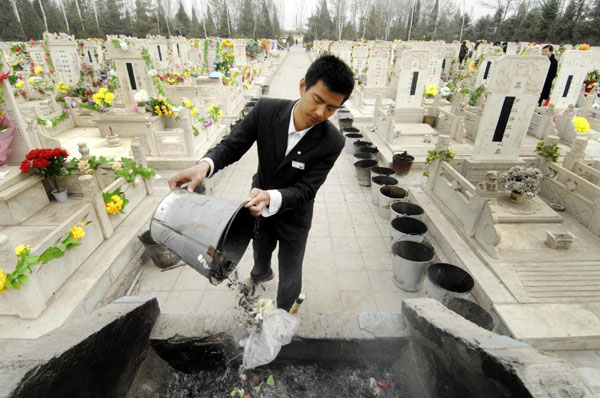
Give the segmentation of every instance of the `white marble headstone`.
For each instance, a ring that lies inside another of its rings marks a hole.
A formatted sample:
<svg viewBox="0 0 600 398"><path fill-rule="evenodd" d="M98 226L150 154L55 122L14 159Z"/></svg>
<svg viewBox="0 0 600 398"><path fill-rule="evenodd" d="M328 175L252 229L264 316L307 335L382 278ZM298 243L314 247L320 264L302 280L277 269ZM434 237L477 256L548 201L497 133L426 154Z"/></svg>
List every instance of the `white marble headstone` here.
<svg viewBox="0 0 600 398"><path fill-rule="evenodd" d="M542 89L549 64L548 58L541 56L503 56L496 63L488 87L488 98L479 125L471 159L478 160L517 160L519 156L519 151L537 104L539 94Z"/></svg>
<svg viewBox="0 0 600 398"><path fill-rule="evenodd" d="M593 55L590 51L569 50L563 53L559 64L559 69L550 97L550 104L554 104L557 109L565 109L570 105L575 105L580 94L581 86L586 78L589 71L599 65L592 65Z"/></svg>
<svg viewBox="0 0 600 398"><path fill-rule="evenodd" d="M430 53L431 53L430 57L429 68L429 74L427 79L426 86L433 85L437 87L439 86L445 52L445 48L441 46L433 46L429 48Z"/></svg>
<svg viewBox="0 0 600 398"><path fill-rule="evenodd" d="M351 67L355 74L363 73L364 68L367 66L367 62L369 54L369 46L366 44L358 43L354 43L352 50L352 63Z"/></svg>
<svg viewBox="0 0 600 398"><path fill-rule="evenodd" d="M233 49L234 53L234 65L237 66L242 66L246 65L246 40L244 39L234 39L233 41L234 45Z"/></svg>
<svg viewBox="0 0 600 398"><path fill-rule="evenodd" d="M373 48L371 49L368 61L367 82L367 87L386 87L388 70L390 62L390 48L388 42L377 42Z"/></svg>
<svg viewBox="0 0 600 398"><path fill-rule="evenodd" d="M430 50L423 50L412 49L403 51L399 62L400 72L398 82L395 108L417 108L421 106L426 80L429 74L430 58Z"/></svg>
<svg viewBox="0 0 600 398"><path fill-rule="evenodd" d="M483 86L487 87L489 81L492 75L494 64L502 55L502 53L491 53L484 56L479 66L475 87Z"/></svg>
<svg viewBox="0 0 600 398"><path fill-rule="evenodd" d="M69 86L74 86L80 81L80 65L79 56L77 52L77 46L74 41L72 45L59 45L49 44L49 51L57 80L65 82Z"/></svg>

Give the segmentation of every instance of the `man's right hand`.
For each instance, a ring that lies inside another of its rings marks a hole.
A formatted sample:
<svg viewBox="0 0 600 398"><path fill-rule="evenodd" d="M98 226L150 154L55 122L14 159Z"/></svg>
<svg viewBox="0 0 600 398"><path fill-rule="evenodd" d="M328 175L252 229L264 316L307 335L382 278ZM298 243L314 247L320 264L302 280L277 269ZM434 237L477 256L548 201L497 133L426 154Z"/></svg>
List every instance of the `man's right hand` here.
<svg viewBox="0 0 600 398"><path fill-rule="evenodd" d="M168 180L171 191L182 186L181 185L188 183L188 187L187 188L189 192L193 192L198 185L205 179L208 174L210 170L210 165L207 161L203 161L198 164L189 168L183 170Z"/></svg>

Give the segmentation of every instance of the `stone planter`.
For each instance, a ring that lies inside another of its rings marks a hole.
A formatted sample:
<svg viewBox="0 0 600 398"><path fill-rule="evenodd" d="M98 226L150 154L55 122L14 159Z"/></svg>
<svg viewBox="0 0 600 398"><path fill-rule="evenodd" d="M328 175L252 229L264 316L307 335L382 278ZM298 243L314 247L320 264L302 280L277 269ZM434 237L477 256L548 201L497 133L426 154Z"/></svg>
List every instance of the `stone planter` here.
<svg viewBox="0 0 600 398"><path fill-rule="evenodd" d="M546 234L547 238L545 244L551 248L561 250L566 250L570 248L575 240L576 236L570 232L562 233L553 233L547 230Z"/></svg>

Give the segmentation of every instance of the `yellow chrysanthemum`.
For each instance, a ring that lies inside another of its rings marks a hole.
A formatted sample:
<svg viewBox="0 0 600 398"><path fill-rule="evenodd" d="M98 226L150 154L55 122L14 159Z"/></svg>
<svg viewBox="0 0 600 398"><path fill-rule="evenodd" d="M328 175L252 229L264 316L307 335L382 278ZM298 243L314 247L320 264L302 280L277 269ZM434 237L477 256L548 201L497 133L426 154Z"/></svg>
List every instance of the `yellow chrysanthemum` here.
<svg viewBox="0 0 600 398"><path fill-rule="evenodd" d="M220 109L217 114L217 117L220 118L222 117L222 112Z"/></svg>
<svg viewBox="0 0 600 398"><path fill-rule="evenodd" d="M111 104L114 99L114 94L112 92L108 92L107 94L106 92L104 99L105 103L110 104Z"/></svg>
<svg viewBox="0 0 600 398"><path fill-rule="evenodd" d="M160 115L158 116L162 115L162 112L160 110L156 110L156 115Z"/></svg>
<svg viewBox="0 0 600 398"><path fill-rule="evenodd" d="M22 88L24 86L24 82L22 80L18 80L15 85L15 87L20 88Z"/></svg>
<svg viewBox="0 0 600 398"><path fill-rule="evenodd" d="M76 240L78 240L84 237L85 236L85 232L84 228L74 225L70 230L71 236Z"/></svg>
<svg viewBox="0 0 600 398"><path fill-rule="evenodd" d="M168 112L169 117L170 116L174 115L173 114L173 113L170 109Z"/></svg>
<svg viewBox="0 0 600 398"><path fill-rule="evenodd" d="M197 115L199 111L198 108L194 107L195 108L192 108L190 112L192 116L196 116Z"/></svg>
<svg viewBox="0 0 600 398"><path fill-rule="evenodd" d="M183 102L184 106L188 108L191 108L192 106L191 101L188 99L184 99Z"/></svg>
<svg viewBox="0 0 600 398"><path fill-rule="evenodd" d="M28 81L30 84L34 84L35 82L36 81L32 78L29 78Z"/></svg>
<svg viewBox="0 0 600 398"><path fill-rule="evenodd" d="M586 118L584 117L574 117L573 119L573 123L577 132L586 133L590 131L590 125Z"/></svg>
<svg viewBox="0 0 600 398"><path fill-rule="evenodd" d="M59 82L56 87L56 92L66 94L69 90L70 89L68 85L64 82Z"/></svg>
<svg viewBox="0 0 600 398"><path fill-rule="evenodd" d="M36 75L41 73L43 72L43 68L40 66L36 66L34 70L34 72Z"/></svg>
<svg viewBox="0 0 600 398"><path fill-rule="evenodd" d="M217 107L213 104L210 104L208 110L208 112L213 112L216 108Z"/></svg>
<svg viewBox="0 0 600 398"><path fill-rule="evenodd" d="M476 70L476 65L477 67L476 61L472 61L469 65L469 69L472 70Z"/></svg>
<svg viewBox="0 0 600 398"><path fill-rule="evenodd" d="M425 93L428 96L435 97L439 92L439 90L433 85L431 85L426 88Z"/></svg>
<svg viewBox="0 0 600 398"><path fill-rule="evenodd" d="M121 209L117 204L113 202L110 202L105 204L106 209L109 214L118 214Z"/></svg>
<svg viewBox="0 0 600 398"><path fill-rule="evenodd" d="M26 255L30 250L30 245L24 246L26 245L18 245L15 249L15 254L18 256L20 256L24 251Z"/></svg>
<svg viewBox="0 0 600 398"><path fill-rule="evenodd" d="M122 206L123 202L122 198L118 195L112 195L110 199L116 204L120 206Z"/></svg>
<svg viewBox="0 0 600 398"><path fill-rule="evenodd" d="M161 108L162 111L166 111L167 109L168 108L164 105L162 105Z"/></svg>
<svg viewBox="0 0 600 398"><path fill-rule="evenodd" d="M102 97L98 94L100 93L95 93L92 98L97 105L101 105L102 101Z"/></svg>
<svg viewBox="0 0 600 398"><path fill-rule="evenodd" d="M108 90L105 88L101 88L98 93L99 94L103 97L107 92Z"/></svg>
<svg viewBox="0 0 600 398"><path fill-rule="evenodd" d="M5 286L5 284L7 276L1 268L0 271L0 294L6 289Z"/></svg>

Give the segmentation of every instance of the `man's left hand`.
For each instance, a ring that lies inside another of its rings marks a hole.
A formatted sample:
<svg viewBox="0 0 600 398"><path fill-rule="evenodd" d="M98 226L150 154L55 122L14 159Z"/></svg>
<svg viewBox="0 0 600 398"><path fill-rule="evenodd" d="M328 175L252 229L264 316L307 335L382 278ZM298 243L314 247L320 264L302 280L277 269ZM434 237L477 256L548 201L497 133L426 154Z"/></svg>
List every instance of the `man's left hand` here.
<svg viewBox="0 0 600 398"><path fill-rule="evenodd" d="M270 203L270 195L267 191L256 188L253 188L250 193L248 197L248 202L244 207L248 208L252 216L256 217L260 215L265 207L268 207Z"/></svg>

